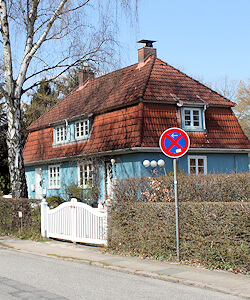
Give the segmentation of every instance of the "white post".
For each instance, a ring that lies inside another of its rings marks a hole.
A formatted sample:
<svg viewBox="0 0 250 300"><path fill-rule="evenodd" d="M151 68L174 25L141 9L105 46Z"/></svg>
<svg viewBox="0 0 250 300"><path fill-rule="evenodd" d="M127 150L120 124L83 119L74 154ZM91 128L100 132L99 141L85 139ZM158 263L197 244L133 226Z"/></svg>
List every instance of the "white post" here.
<svg viewBox="0 0 250 300"><path fill-rule="evenodd" d="M76 206L77 200L76 198L72 198L71 201L71 214L72 230L71 234L72 236L72 241L74 242L76 241L77 231L77 217L76 215L77 211Z"/></svg>
<svg viewBox="0 0 250 300"><path fill-rule="evenodd" d="M43 237L47 237L48 225L48 221L47 223L48 217L48 203L47 203L45 198L43 198L41 202L41 234Z"/></svg>

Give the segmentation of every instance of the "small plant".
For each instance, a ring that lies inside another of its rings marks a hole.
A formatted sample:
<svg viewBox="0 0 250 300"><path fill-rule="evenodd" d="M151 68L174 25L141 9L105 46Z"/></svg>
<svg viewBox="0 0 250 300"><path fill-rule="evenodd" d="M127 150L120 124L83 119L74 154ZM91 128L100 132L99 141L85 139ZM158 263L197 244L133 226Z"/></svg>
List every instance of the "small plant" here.
<svg viewBox="0 0 250 300"><path fill-rule="evenodd" d="M68 185L65 185L65 189L66 201L70 201L72 199L70 198L75 198L80 201L89 205L94 204L92 203L97 203L97 199L98 199L96 196L99 191L99 189L98 187L89 185L89 187L85 188L80 187L77 183L72 182Z"/></svg>
<svg viewBox="0 0 250 300"><path fill-rule="evenodd" d="M64 202L66 201L61 197L59 196L50 196L52 197L48 197L46 200L50 208L54 208L58 206Z"/></svg>

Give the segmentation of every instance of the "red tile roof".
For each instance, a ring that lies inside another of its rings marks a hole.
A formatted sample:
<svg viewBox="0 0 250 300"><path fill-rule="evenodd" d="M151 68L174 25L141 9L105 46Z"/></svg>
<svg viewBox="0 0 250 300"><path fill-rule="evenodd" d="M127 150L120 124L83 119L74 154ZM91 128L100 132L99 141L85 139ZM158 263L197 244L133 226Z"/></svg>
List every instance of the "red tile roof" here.
<svg viewBox="0 0 250 300"><path fill-rule="evenodd" d="M131 107L125 108L104 114L96 116L95 119L89 141L80 141L62 145L53 145L53 128L51 127L36 131L30 132L24 149L24 162L39 161L49 159L94 153L141 146L140 145L140 133L139 135L140 126L138 118L139 106L137 105Z"/></svg>
<svg viewBox="0 0 250 300"><path fill-rule="evenodd" d="M51 123L58 121L68 119L80 115L87 115L94 114L113 109L119 106L124 106L142 99L146 101L171 103L175 103L179 100L189 103L206 103L210 105L234 106L232 102L213 91L202 84L164 62L154 56L150 56L144 63L136 64L89 81L83 86L81 86L68 95L32 124L28 129L33 130L47 126Z"/></svg>
<svg viewBox="0 0 250 300"><path fill-rule="evenodd" d="M84 86L77 88L42 116L29 127L30 132L24 150L24 159L25 163L79 155L88 154L137 147L158 147L159 138L163 131L171 127L181 127L181 121L176 102L204 104L209 104L205 113L207 130L203 132L188 132L191 142L191 148L250 149L250 144L247 138L243 133L231 108L233 103L196 81L151 55L144 63L136 64L87 82ZM89 140L74 142L62 145L53 145L53 123L58 121L72 118L82 115L88 116L93 114L93 126Z"/></svg>
<svg viewBox="0 0 250 300"><path fill-rule="evenodd" d="M181 127L176 117L176 106L169 104L141 103L136 105L96 116L94 121L90 139L87 141L80 141L62 145L53 145L53 128L51 127L36 131L30 132L24 150L24 157L25 163L30 162L65 157L109 151L137 147L158 147L159 138L163 131L171 127ZM231 149L250 149L249 141L242 131L235 116L230 108L213 107L209 107L206 112L206 116L207 132L188 132L191 143L190 148L208 148ZM143 119L139 117L143 115Z"/></svg>

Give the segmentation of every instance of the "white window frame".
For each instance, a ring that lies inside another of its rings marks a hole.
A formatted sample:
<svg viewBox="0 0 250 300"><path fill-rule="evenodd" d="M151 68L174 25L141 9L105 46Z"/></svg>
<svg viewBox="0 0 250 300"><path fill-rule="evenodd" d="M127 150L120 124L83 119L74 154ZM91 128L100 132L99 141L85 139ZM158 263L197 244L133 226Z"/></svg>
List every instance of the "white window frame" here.
<svg viewBox="0 0 250 300"><path fill-rule="evenodd" d="M205 174L206 176L207 172L207 156L201 156L193 155L189 155L188 158L188 174L192 175ZM198 162L199 159L202 159L203 161L203 167L204 171L203 173L199 173L199 169ZM191 162L190 164L191 159L194 159L195 161L195 166L191 166ZM195 173L191 173L191 167L195 167Z"/></svg>
<svg viewBox="0 0 250 300"><path fill-rule="evenodd" d="M183 128L189 130L200 130L204 129L203 118L203 109L198 107L183 107L183 118L182 116L183 124ZM185 113L188 109L190 112L190 125L186 125L186 118L187 114ZM195 117L194 113L196 111L198 111L198 117L199 125L195 125L194 123L198 120L195 120L196 115Z"/></svg>
<svg viewBox="0 0 250 300"><path fill-rule="evenodd" d="M92 181L93 184L94 175L93 172L94 171L94 167L93 163L89 162L85 162L83 163L79 163L78 166L78 186L85 189L89 187L90 187Z"/></svg>
<svg viewBox="0 0 250 300"><path fill-rule="evenodd" d="M64 124L62 125L56 126L54 129L54 144L59 144L64 143L68 141L68 132L66 124Z"/></svg>
<svg viewBox="0 0 250 300"><path fill-rule="evenodd" d="M77 140L81 139L85 139L89 137L89 120L87 119L83 119L75 122L75 139Z"/></svg>
<svg viewBox="0 0 250 300"><path fill-rule="evenodd" d="M51 165L49 166L48 167L48 174L49 188L52 189L59 189L61 186L61 174L60 165Z"/></svg>

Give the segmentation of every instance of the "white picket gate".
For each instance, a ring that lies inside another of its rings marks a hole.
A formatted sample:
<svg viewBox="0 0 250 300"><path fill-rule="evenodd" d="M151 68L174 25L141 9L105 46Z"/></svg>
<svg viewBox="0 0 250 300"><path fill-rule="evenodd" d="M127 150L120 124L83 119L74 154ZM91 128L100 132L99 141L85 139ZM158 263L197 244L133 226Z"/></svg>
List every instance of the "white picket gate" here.
<svg viewBox="0 0 250 300"><path fill-rule="evenodd" d="M100 244L107 245L107 209L93 208L86 204L79 202L73 197L70 202L66 202L53 209L50 209L45 199L42 200L41 205L41 235L45 237L57 238L60 239L91 244Z"/></svg>

